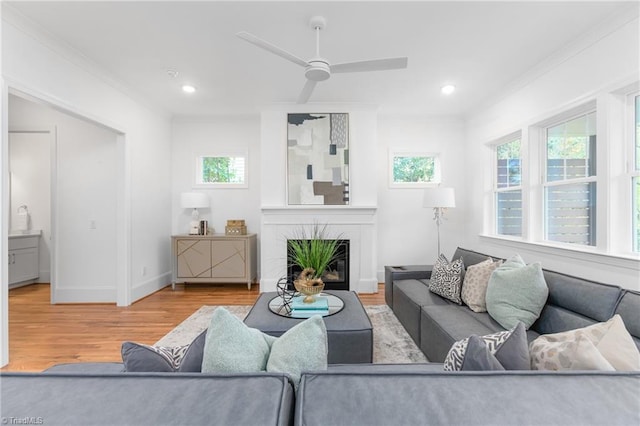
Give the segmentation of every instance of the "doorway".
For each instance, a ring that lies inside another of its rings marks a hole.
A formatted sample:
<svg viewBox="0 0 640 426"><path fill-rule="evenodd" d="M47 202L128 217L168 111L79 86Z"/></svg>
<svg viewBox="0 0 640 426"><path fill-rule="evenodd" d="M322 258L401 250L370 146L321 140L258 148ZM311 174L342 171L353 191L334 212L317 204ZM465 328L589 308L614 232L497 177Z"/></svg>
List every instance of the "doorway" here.
<svg viewBox="0 0 640 426"><path fill-rule="evenodd" d="M14 260L9 264L9 289L15 288L37 282L50 284L51 300L54 304L55 274L52 273L54 263L52 247L54 228L52 195L52 189L56 173L56 150L55 129L23 129L9 128L9 248ZM18 255L18 264L14 259Z"/></svg>

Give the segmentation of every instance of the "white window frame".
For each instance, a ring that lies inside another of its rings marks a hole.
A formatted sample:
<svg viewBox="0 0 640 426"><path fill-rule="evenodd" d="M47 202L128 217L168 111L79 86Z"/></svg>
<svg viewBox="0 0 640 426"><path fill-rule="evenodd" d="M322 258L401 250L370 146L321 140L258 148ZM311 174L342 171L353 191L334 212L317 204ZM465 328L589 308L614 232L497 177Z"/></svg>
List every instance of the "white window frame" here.
<svg viewBox="0 0 640 426"><path fill-rule="evenodd" d="M441 184L442 178L440 154L432 152L409 151L390 149L388 159L388 183L390 188L423 188L436 187ZM432 181L428 182L398 182L394 181L394 159L398 157L426 157L434 159L434 176Z"/></svg>
<svg viewBox="0 0 640 426"><path fill-rule="evenodd" d="M492 229L494 234L500 237L518 239L523 239L526 234L526 226L525 192L523 188L524 174L524 169L526 165L526 159L524 155L524 143L521 131L517 131L493 141L490 143L492 155ZM522 199L521 203L522 213L521 234L517 236L498 233L498 193L517 191L521 191ZM498 146L510 143L520 139L520 185L501 188L498 187L498 165L497 152Z"/></svg>
<svg viewBox="0 0 640 426"><path fill-rule="evenodd" d="M626 100L625 128L629 130L626 132L627 136L625 140L627 147L627 161L626 168L630 190L629 197L630 195L631 213L630 227L631 241L631 250L634 254L640 252L640 243L639 245L635 234L636 230L635 205L635 191L634 180L640 180L640 168L637 167L636 134L636 97L640 97L640 90L635 92L627 93Z"/></svg>
<svg viewBox="0 0 640 426"><path fill-rule="evenodd" d="M249 187L249 178L248 174L249 164L249 157L247 151L242 151L230 152L226 151L224 152L207 153L205 154L199 153L194 156L195 167L193 188L210 188L243 189ZM202 158L217 157L244 158L244 171L243 182L234 183L230 182L217 182L209 183L202 182Z"/></svg>
<svg viewBox="0 0 640 426"><path fill-rule="evenodd" d="M596 114L596 122L598 113L595 102L591 102L575 110L565 112L546 121L543 125L539 125L542 131L542 137L539 141L539 148L541 164L540 166L542 185L541 191L542 221L542 237L544 242L554 244L581 247L598 247L598 228L599 228L597 211L592 213L596 215L593 225L596 228L590 231L594 239L594 244L580 244L556 241L548 239L548 223L546 197L545 195L548 188L588 183L593 183L596 190L596 200L594 206L598 206L598 176L597 172L598 168L598 163L602 161L597 154L596 159L596 173L592 176L551 181L547 181L547 132L549 128L568 122L585 115ZM596 144L603 142L599 140L598 133L598 128L596 123Z"/></svg>

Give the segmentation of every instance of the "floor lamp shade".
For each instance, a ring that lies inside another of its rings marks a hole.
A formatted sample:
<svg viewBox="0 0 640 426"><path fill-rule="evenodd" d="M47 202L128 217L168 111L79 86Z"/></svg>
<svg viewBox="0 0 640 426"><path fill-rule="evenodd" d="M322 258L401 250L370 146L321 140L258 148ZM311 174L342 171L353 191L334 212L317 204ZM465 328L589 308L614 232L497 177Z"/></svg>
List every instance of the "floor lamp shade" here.
<svg viewBox="0 0 640 426"><path fill-rule="evenodd" d="M428 188L424 190L423 203L423 207L444 208L451 208L455 207L455 197L454 188Z"/></svg>
<svg viewBox="0 0 640 426"><path fill-rule="evenodd" d="M423 201L423 208L433 208L435 221L437 226L437 245L438 255L440 255L440 226L442 222L445 209L455 207L455 197L454 188L426 188L424 192Z"/></svg>

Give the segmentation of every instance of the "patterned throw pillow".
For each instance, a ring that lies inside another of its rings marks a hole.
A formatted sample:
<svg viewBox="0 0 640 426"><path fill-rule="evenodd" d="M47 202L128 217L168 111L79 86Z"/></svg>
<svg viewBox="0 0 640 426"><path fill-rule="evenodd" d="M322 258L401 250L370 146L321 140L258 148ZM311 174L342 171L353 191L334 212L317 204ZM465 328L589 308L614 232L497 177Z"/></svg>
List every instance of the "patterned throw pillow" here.
<svg viewBox="0 0 640 426"><path fill-rule="evenodd" d="M484 261L466 268L465 274L461 292L461 299L469 308L475 312L486 312L486 294L490 276L494 270L502 264L502 260L494 262L492 258L489 258Z"/></svg>
<svg viewBox="0 0 640 426"><path fill-rule="evenodd" d="M541 335L530 343L531 368L539 370L599 370L640 371L640 354L620 315L616 314L610 320L582 328L554 334Z"/></svg>
<svg viewBox="0 0 640 426"><path fill-rule="evenodd" d="M504 370L530 370L529 352L526 331L524 324L519 323L512 329L494 333L479 337L488 350L488 354L478 350L469 350L469 343L471 338L467 338L454 343L446 356L443 367L445 371L457 371L474 369L465 365L486 365L488 369L496 370L495 361L497 360ZM485 359L469 359L480 355ZM496 357L494 361L492 357Z"/></svg>
<svg viewBox="0 0 640 426"><path fill-rule="evenodd" d="M168 347L152 346L131 342L123 342L121 349L121 353L126 372L200 372L202 362L206 333L206 329L196 337L190 344L176 347Z"/></svg>
<svg viewBox="0 0 640 426"><path fill-rule="evenodd" d="M177 347L159 347L131 342L123 342L121 349L121 353L126 372L177 372L184 357L190 345L186 345Z"/></svg>
<svg viewBox="0 0 640 426"><path fill-rule="evenodd" d="M434 266L429 284L429 290L434 293L452 301L458 304L463 304L460 295L461 287L464 270L464 266L462 257L450 263L444 255L440 254Z"/></svg>

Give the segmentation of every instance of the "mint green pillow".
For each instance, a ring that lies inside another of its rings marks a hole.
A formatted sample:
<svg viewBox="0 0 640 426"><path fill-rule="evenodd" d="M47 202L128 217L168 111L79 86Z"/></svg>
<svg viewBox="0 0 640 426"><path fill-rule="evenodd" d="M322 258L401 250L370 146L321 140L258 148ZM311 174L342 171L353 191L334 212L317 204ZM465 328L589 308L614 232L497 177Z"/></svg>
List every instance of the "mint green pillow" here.
<svg viewBox="0 0 640 426"><path fill-rule="evenodd" d="M243 322L224 308L219 307L213 313L205 340L201 372L206 373L217 372L234 373L264 371L270 354L270 341L276 338L266 339L265 334L256 329L247 327Z"/></svg>
<svg viewBox="0 0 640 426"><path fill-rule="evenodd" d="M492 273L488 283L486 297L487 313L507 330L516 326L519 321L523 322L527 329L537 320L546 302L548 294L548 289L540 263L525 264L521 257L517 254L500 266Z"/></svg>
<svg viewBox="0 0 640 426"><path fill-rule="evenodd" d="M328 349L326 328L322 317L316 315L294 326L273 342L266 369L270 372L283 372L290 375L297 386L302 372L310 370L326 370Z"/></svg>
<svg viewBox="0 0 640 426"><path fill-rule="evenodd" d="M326 326L321 316L314 316L294 326L278 338L268 335L248 326L224 308L220 307L214 311L206 337L201 372L206 373L218 372L229 373L254 372L266 371L273 372L281 372L291 375L296 388L303 370L326 370L328 349Z"/></svg>

